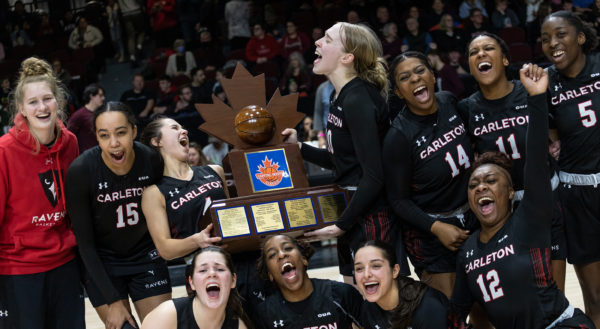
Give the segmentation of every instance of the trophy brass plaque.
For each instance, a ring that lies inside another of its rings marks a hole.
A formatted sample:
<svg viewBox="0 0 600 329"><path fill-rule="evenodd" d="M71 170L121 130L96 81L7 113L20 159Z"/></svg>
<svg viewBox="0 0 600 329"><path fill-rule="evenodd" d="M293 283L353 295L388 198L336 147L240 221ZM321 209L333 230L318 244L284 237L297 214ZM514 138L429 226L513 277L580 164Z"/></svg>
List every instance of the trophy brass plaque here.
<svg viewBox="0 0 600 329"><path fill-rule="evenodd" d="M346 201L345 197L343 193L338 193L334 194L324 195L318 197L318 201L324 223L335 222L339 217L345 208L346 206Z"/></svg>
<svg viewBox="0 0 600 329"><path fill-rule="evenodd" d="M254 220L257 233L261 233L277 231L284 229L284 225L283 220L279 206L279 204L276 200L275 202L270 202L251 205L251 210Z"/></svg>
<svg viewBox="0 0 600 329"><path fill-rule="evenodd" d="M290 229L295 228L312 226L317 224L317 219L313 205L310 197L303 197L305 198L300 198L284 200L285 209L287 216Z"/></svg>
<svg viewBox="0 0 600 329"><path fill-rule="evenodd" d="M238 207L234 207L219 209L216 212L218 221L222 236L224 238L248 235L252 234L251 233L245 209L242 205Z"/></svg>

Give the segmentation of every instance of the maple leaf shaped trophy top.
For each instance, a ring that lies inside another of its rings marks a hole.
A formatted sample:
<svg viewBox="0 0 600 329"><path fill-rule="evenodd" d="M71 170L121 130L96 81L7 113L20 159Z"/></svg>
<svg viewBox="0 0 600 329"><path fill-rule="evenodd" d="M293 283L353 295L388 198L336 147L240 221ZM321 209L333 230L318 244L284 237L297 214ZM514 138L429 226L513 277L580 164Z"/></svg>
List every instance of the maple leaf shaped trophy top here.
<svg viewBox="0 0 600 329"><path fill-rule="evenodd" d="M261 146L270 146L283 143L282 130L289 127L294 127L304 118L305 114L296 111L298 95L294 94L281 96L279 89L276 90L268 104L266 104L265 89L265 78L264 74L253 76L238 62L231 79L222 78L221 83L231 105L230 107L213 94L212 96L213 104L196 104L195 106L205 121L198 129L216 137L240 150L252 149ZM245 126L259 130L262 124L268 124L267 120L261 120L272 116L274 123L273 135L269 138L265 138L257 143L251 143L252 138L246 138L236 131L236 121L244 122Z"/></svg>

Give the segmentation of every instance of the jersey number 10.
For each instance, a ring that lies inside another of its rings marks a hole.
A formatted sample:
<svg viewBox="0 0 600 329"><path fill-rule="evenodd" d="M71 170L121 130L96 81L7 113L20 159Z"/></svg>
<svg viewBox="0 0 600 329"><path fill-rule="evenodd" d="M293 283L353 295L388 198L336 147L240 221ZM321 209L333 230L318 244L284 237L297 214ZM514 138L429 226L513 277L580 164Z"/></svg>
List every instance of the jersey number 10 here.
<svg viewBox="0 0 600 329"><path fill-rule="evenodd" d="M127 219L127 224L131 226L135 225L139 222L138 205L137 203L129 203L124 206L126 210L124 215L123 205L119 205L116 211L117 215L117 223L116 228L122 228L126 226L125 221L125 216Z"/></svg>

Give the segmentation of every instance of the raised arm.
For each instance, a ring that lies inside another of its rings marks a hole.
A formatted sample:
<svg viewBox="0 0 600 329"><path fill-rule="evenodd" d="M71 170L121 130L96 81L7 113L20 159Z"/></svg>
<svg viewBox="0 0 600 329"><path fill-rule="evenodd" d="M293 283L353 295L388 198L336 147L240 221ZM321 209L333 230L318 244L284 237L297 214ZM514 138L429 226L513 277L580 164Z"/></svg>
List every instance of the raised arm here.
<svg viewBox="0 0 600 329"><path fill-rule="evenodd" d="M524 170L524 197L517 211L524 211L526 220L522 221L522 225L527 225L527 228L519 231L524 232L541 232L545 229L549 229L552 215L550 176L550 170L547 162L548 136L549 127L548 122L548 111L545 92L548 86L548 75L544 70L536 65L530 64L523 67L520 71L521 81L529 94L528 101L528 106L530 113L526 144L526 151L527 157ZM535 236L543 234L528 234L528 239L535 239Z"/></svg>

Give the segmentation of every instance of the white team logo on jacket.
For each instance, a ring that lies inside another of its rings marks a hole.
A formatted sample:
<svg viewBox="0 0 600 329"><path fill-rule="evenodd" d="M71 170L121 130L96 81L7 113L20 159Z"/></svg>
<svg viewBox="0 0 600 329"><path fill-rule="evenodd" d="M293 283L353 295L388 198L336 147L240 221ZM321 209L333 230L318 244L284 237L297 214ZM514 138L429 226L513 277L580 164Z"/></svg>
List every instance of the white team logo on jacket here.
<svg viewBox="0 0 600 329"><path fill-rule="evenodd" d="M56 184L54 177L57 177L61 174L55 170L49 170L38 174L42 187L47 198L50 203L53 207L57 205L57 196L61 193L60 186Z"/></svg>
<svg viewBox="0 0 600 329"><path fill-rule="evenodd" d="M274 328L283 327L284 325L284 324L283 320L278 320L280 321L273 321L273 326Z"/></svg>

